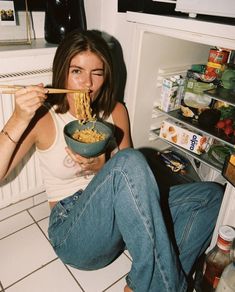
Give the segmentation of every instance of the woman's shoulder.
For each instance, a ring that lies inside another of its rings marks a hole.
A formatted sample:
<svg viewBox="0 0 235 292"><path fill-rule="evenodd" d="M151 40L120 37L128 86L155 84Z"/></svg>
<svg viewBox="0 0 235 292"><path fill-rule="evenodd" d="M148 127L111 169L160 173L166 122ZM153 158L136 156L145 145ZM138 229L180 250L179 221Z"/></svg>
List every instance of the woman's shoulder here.
<svg viewBox="0 0 235 292"><path fill-rule="evenodd" d="M119 102L117 102L112 113L112 116L114 121L117 120L122 117L127 117L127 111L126 107L123 103Z"/></svg>
<svg viewBox="0 0 235 292"><path fill-rule="evenodd" d="M112 114L117 114L122 113L127 111L126 106L122 103L117 101L113 110Z"/></svg>

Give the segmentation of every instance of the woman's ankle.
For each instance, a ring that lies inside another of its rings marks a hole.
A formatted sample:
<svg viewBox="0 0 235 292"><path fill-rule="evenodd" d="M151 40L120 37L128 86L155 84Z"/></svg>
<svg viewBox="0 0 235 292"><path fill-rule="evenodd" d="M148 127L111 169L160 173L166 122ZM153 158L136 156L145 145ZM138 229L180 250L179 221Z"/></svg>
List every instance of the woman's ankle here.
<svg viewBox="0 0 235 292"><path fill-rule="evenodd" d="M133 290L131 290L128 286L127 284L124 288L124 292L133 292Z"/></svg>

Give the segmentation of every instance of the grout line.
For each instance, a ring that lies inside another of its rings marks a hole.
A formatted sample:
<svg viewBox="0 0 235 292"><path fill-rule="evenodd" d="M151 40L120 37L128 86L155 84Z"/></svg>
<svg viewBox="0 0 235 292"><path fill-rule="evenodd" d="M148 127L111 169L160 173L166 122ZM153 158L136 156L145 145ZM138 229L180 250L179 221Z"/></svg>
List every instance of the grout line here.
<svg viewBox="0 0 235 292"><path fill-rule="evenodd" d="M26 208L15 213L6 217L5 218L0 220L0 222L4 222L3 221L15 216L16 215L17 215L28 210L38 206L48 201L46 200L44 201L39 203ZM12 205L4 207L5 208L0 209L0 213L2 209L3 210L9 207L14 205L13 203ZM20 202L22 202L29 199L30 198L27 198L23 200L16 203L15 204L15 205L19 203Z"/></svg>
<svg viewBox="0 0 235 292"><path fill-rule="evenodd" d="M65 264L61 261L59 257L57 257L65 267L68 271L77 284L83 292L85 292L85 291L82 287L81 285L75 277L71 271L66 264ZM35 222L35 223L43 234L44 236L47 240L48 241L52 248L53 250L53 248L48 237L46 235L38 223L43 220L43 219L41 219L37 221L36 221L30 213L29 211L29 214ZM45 217L44 220L45 219L49 217Z"/></svg>
<svg viewBox="0 0 235 292"><path fill-rule="evenodd" d="M0 282L0 286L1 292L5 292L5 290L3 286L1 280Z"/></svg>
<svg viewBox="0 0 235 292"><path fill-rule="evenodd" d="M36 272L42 269L53 262L59 259L57 258L54 259L50 261L45 264L44 264L35 270L31 272L23 277L14 282L4 289L7 289L20 282Z"/></svg>
<svg viewBox="0 0 235 292"><path fill-rule="evenodd" d="M43 233L43 234L47 239L48 241L48 239L41 228L40 227L37 223L36 219L33 217L29 211L31 209L34 207L36 207L46 202L42 202L32 207L27 208L14 214L7 217L2 220L0 220L0 223L15 216L16 215L20 214L24 212L27 212L30 217L32 218L33 222L33 223L27 225L1 238L0 237L0 241L22 230L23 230L28 227L31 226L36 223L36 224L40 229ZM39 222L49 217L47 216L48 217L41 218L37 221Z"/></svg>
<svg viewBox="0 0 235 292"><path fill-rule="evenodd" d="M45 193L45 191L41 191L33 195L23 199L20 199L16 202L10 204L4 207L0 208L0 212L2 210L4 210L10 207L18 205L18 204L28 200L31 199L32 199L33 203L32 207L37 205L34 205L34 201L35 197L44 193ZM28 208L21 210L23 211L27 209ZM48 201L46 200L46 198L44 202ZM16 214L15 212L13 215ZM31 208L30 206L29 208Z"/></svg>
<svg viewBox="0 0 235 292"><path fill-rule="evenodd" d="M1 238L0 237L0 241L5 239L6 238L15 234L31 226L35 224L35 222L32 223L27 225L17 230L16 231L9 234Z"/></svg>
<svg viewBox="0 0 235 292"><path fill-rule="evenodd" d="M102 291L102 292L106 292L107 291L117 283L128 275L128 273L124 275L109 286L103 290Z"/></svg>
<svg viewBox="0 0 235 292"><path fill-rule="evenodd" d="M32 216L28 209L27 211L29 215L32 219L36 225L42 233L43 235L50 244L51 245L50 241L46 235L41 227L40 228L39 222L47 218L49 218L49 216L42 218L39 219L41 220L36 221L36 219Z"/></svg>
<svg viewBox="0 0 235 292"><path fill-rule="evenodd" d="M127 254L125 253L125 249L123 253L131 262L133 261L131 257Z"/></svg>
<svg viewBox="0 0 235 292"><path fill-rule="evenodd" d="M85 291L82 287L81 285L73 274L69 268L65 263L64 265L75 281L81 289L83 292L85 292Z"/></svg>
<svg viewBox="0 0 235 292"><path fill-rule="evenodd" d="M22 210L11 215L7 217L5 217L5 218L0 220L0 222L2 222L10 218L15 216L16 215L17 215L26 211L28 209L23 209L25 210ZM0 211L1 211L1 210L0 209Z"/></svg>

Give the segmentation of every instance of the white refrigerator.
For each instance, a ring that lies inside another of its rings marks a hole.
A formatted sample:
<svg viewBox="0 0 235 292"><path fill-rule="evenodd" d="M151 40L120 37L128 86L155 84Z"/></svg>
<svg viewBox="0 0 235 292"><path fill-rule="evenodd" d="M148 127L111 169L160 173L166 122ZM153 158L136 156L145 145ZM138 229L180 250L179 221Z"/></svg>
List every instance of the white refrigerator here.
<svg viewBox="0 0 235 292"><path fill-rule="evenodd" d="M125 21L129 27L129 35L123 38L124 50L128 51L129 57L128 61L126 99L125 100L129 111L134 145L138 148L141 147L150 147L159 150L168 149L170 145L158 138L153 138L152 133L152 129L156 129L160 127L162 120L166 118L164 114L155 112L154 109L160 102L160 95L162 79L175 74L184 74L192 64L203 64L207 63L210 48L215 47L224 48L235 50L235 26L223 24L207 22L189 18L171 17L131 12L127 12ZM226 185L226 190L215 230L211 246L214 245L219 226L225 224L235 227L235 189L221 174L221 169L218 169L206 161L197 156L196 157L200 162L200 168L195 168L201 180L209 180L221 182ZM193 161L192 156L186 153L186 156Z"/></svg>

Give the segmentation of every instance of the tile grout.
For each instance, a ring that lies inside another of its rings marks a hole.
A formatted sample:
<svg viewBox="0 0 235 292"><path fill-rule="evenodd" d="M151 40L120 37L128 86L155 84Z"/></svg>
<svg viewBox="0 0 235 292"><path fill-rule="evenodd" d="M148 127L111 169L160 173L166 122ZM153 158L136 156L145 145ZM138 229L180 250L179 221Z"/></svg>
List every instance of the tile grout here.
<svg viewBox="0 0 235 292"><path fill-rule="evenodd" d="M14 217L15 216L25 212L30 216L33 221L33 223L28 224L21 228L7 235L0 238L0 241L22 230L23 230L28 227L31 226L36 223L36 224L40 229L43 233L45 235L41 228L40 227L37 223L49 217L50 216L43 217L45 218L41 218L38 220L37 221L29 211L31 209L45 203L45 201L36 205L25 209L16 213L1 220L0 219L0 223L1 223L9 219ZM47 236L46 238L48 239Z"/></svg>
<svg viewBox="0 0 235 292"><path fill-rule="evenodd" d="M12 235L25 229L26 228L31 226L35 224L39 229L40 231L49 243L51 245L50 241L41 226L39 225L41 221L45 220L46 219L50 217L48 216L38 219L34 218L33 214L30 213L30 210L45 203L45 200L44 202L40 202L39 204L32 206L31 206L4 219L0 221L1 222L18 214L25 212L28 214L33 221L33 223L29 224L10 234L1 238L0 240L4 239ZM23 277L12 283L7 287L3 287L1 281L0 284L0 290L1 292L5 292L5 290L11 287L25 279L31 275L42 269L47 266L51 263L59 259L57 256L56 258L44 264L40 267L34 270ZM71 276L73 280L76 284L81 290L81 291L85 292L84 288L82 286L76 278L72 271L71 271L67 265L62 262L62 263ZM125 274L114 282L108 287L101 291L103 292L107 291L122 279L128 274ZM124 253L127 259L131 261L131 260L128 255Z"/></svg>
<svg viewBox="0 0 235 292"><path fill-rule="evenodd" d="M56 258L50 261L45 264L44 264L40 267L27 274L23 277L14 282L8 286L4 288L4 287L2 288L6 290L7 289L11 287L25 279L36 272L43 269L45 267L55 261L59 259L58 258L57 256Z"/></svg>

